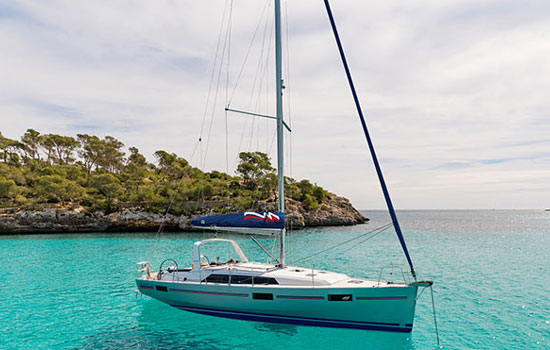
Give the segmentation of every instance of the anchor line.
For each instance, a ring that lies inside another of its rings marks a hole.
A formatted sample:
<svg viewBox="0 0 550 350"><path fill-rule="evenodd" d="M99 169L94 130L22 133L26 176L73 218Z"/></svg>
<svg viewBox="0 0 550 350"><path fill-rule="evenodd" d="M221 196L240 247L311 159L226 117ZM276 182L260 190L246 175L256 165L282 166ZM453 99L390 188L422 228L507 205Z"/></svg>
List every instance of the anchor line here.
<svg viewBox="0 0 550 350"><path fill-rule="evenodd" d="M432 306L434 321L434 323L436 334L437 343L438 349L441 349L439 334L438 329L436 314L435 302L434 299L433 286L430 286L431 298L432 302Z"/></svg>

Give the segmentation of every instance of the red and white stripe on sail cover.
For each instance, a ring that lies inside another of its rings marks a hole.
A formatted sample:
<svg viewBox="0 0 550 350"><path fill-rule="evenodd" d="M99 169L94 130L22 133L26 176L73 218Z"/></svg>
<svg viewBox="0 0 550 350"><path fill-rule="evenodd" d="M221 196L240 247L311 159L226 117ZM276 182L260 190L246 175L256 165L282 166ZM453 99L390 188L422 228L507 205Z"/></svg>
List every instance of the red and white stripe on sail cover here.
<svg viewBox="0 0 550 350"><path fill-rule="evenodd" d="M257 220L265 222L280 222L280 217L277 215L273 213L269 212L260 213L254 212L245 212L244 215L244 220Z"/></svg>

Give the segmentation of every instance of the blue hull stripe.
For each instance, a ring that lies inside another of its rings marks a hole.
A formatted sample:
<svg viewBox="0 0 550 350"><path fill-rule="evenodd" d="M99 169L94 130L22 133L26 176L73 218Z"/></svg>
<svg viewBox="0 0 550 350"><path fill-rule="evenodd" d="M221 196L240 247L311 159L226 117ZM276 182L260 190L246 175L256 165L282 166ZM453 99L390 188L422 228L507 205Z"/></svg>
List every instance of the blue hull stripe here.
<svg viewBox="0 0 550 350"><path fill-rule="evenodd" d="M290 324L339 328L363 329L368 330L379 330L397 332L403 332L407 333L412 331L412 327L399 327L399 324L393 323L386 323L366 322L325 319L304 317L286 316L269 314L246 312L221 310L183 306L179 305L170 305L179 309L196 313L213 316L245 320L265 322Z"/></svg>

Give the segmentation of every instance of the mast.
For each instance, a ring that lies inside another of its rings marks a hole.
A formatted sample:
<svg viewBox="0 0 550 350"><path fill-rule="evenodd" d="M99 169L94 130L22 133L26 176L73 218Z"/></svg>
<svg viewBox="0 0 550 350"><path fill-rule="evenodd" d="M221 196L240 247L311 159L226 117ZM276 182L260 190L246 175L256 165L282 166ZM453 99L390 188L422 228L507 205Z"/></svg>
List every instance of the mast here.
<svg viewBox="0 0 550 350"><path fill-rule="evenodd" d="M281 21L280 0L275 0L275 43L276 65L276 102L277 124L277 132L278 180L278 209L280 212L284 212L284 178L283 165L284 161L283 134L284 133L283 126L282 92L282 56L281 33ZM279 256L280 266L284 268L285 260L285 228L281 229L280 242L280 247Z"/></svg>

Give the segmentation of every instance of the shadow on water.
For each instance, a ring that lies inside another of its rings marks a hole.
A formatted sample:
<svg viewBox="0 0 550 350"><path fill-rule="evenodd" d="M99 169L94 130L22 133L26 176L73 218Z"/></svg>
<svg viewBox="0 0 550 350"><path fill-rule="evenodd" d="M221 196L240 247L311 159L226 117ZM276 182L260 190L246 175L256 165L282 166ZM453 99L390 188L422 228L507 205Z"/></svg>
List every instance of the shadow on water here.
<svg viewBox="0 0 550 350"><path fill-rule="evenodd" d="M260 332L268 332L271 334L279 336L284 335L292 336L298 334L297 326L291 325L271 323L254 323L254 329Z"/></svg>
<svg viewBox="0 0 550 350"><path fill-rule="evenodd" d="M130 349L128 348L139 349L200 349L200 344L190 339L182 337L179 335L168 332L148 331L144 331L138 328L123 329L111 332L102 332L86 337L83 343L74 347L74 349ZM214 345L210 344L208 348L217 349Z"/></svg>
<svg viewBox="0 0 550 350"><path fill-rule="evenodd" d="M206 343L202 341L181 334L168 331L148 330L144 330L139 327L124 329L108 332L102 332L87 337L83 343L74 347L74 349L123 349L128 348L151 349L223 349L226 347L220 347L210 342Z"/></svg>
<svg viewBox="0 0 550 350"><path fill-rule="evenodd" d="M114 330L108 329L99 331L80 340L78 344L71 348L76 349L124 349L128 348L149 349L165 349L169 350L176 349L227 349L227 345L217 343L216 339L206 337L197 330L204 329L204 324L196 322L195 318L189 317L189 313L181 312L171 307L152 300L142 300L136 312L134 322Z"/></svg>

